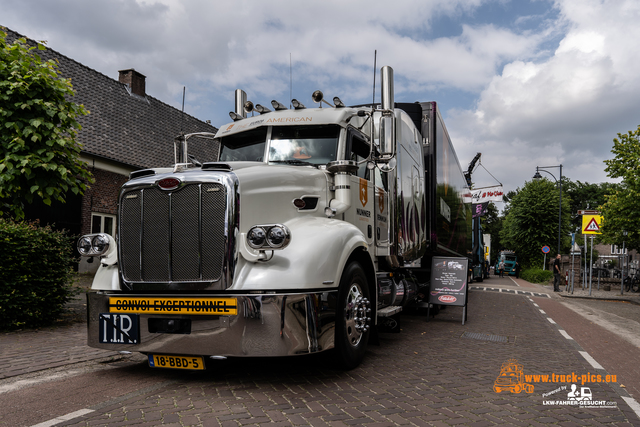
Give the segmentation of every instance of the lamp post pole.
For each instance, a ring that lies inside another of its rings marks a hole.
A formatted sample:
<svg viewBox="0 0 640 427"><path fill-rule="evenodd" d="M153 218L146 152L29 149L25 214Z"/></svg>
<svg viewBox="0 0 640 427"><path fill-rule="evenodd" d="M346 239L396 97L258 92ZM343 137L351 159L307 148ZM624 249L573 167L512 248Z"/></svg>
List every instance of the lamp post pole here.
<svg viewBox="0 0 640 427"><path fill-rule="evenodd" d="M536 173L532 179L541 179L542 177L539 172L541 171L547 173L552 176L555 181L559 184L559 214L558 237L558 245L557 254L560 254L561 242L561 225L562 203L562 166L561 164L558 166L550 166L536 167ZM543 169L547 169L549 168L559 168L559 180L551 173Z"/></svg>
<svg viewBox="0 0 640 427"><path fill-rule="evenodd" d="M624 288L625 274L624 276L625 268L625 249L626 237L628 233L626 230L623 230L623 247L621 261L622 259L621 266L621 274L622 278L621 283L621 295L625 294L624 293Z"/></svg>

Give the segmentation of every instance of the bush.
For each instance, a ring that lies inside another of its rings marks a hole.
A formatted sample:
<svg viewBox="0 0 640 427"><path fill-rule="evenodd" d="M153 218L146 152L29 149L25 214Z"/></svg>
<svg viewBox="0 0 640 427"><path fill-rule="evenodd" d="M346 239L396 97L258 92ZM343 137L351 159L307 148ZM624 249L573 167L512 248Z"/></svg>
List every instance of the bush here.
<svg viewBox="0 0 640 427"><path fill-rule="evenodd" d="M8 330L20 328L32 328L49 325L55 321L63 310L65 304L73 294L72 288L69 284L72 274L72 243L74 239L63 232L53 230L49 227L40 227L37 223L17 222L0 219L0 330Z"/></svg>
<svg viewBox="0 0 640 427"><path fill-rule="evenodd" d="M533 269L528 269L524 270L521 274L521 278L529 282L542 284L543 283L548 283L553 277L553 272L549 270L545 270L532 268Z"/></svg>

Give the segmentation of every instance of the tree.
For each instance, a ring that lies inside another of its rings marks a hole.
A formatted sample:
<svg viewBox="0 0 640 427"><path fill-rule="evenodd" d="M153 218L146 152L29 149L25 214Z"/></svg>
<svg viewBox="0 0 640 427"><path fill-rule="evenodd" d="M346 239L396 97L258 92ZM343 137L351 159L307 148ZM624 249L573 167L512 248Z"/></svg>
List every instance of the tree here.
<svg viewBox="0 0 640 427"><path fill-rule="evenodd" d="M570 210L571 216L571 232L582 227L582 216L578 214L578 210L591 209L596 210L606 202L606 195L613 194L619 188L619 184L606 182L597 184L585 183L578 181L574 182L568 179L563 178L563 187L569 195L571 199L571 206Z"/></svg>
<svg viewBox="0 0 640 427"><path fill-rule="evenodd" d="M0 31L0 215L10 216L20 219L24 218L24 205L39 198L48 206L54 199L64 203L67 191L82 195L93 180L90 173L79 159L81 146L76 140L77 132L80 128L77 118L88 113L83 107L70 101L74 94L70 81L57 76L55 60L43 61L34 50L45 50L44 45L29 46L23 37L10 44L6 40L7 33Z"/></svg>
<svg viewBox="0 0 640 427"><path fill-rule="evenodd" d="M640 125L635 131L629 131L625 134L617 133L618 137L613 140L614 144L612 151L614 158L603 162L607 165L605 170L610 178L622 178L622 182L617 190L606 197L606 201L600 208L603 217L602 234L601 238L606 243L622 245L624 241L629 248L640 249L640 211L637 206L640 195ZM624 237L624 230L629 234Z"/></svg>
<svg viewBox="0 0 640 427"><path fill-rule="evenodd" d="M511 197L509 210L505 217L501 234L502 244L507 248L515 251L523 266L542 265L543 254L541 250L542 246L547 245L551 247L554 254L557 250L558 224L559 192L555 184L546 179L529 181ZM561 234L561 251L568 250L570 243L570 239L566 233L569 229L570 213L570 197L563 191L562 203Z"/></svg>

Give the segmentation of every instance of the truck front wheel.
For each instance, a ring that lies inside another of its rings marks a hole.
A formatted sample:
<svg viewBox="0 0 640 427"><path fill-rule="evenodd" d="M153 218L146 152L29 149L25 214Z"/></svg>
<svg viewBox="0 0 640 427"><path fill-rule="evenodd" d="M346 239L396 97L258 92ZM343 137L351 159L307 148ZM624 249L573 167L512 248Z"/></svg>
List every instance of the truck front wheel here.
<svg viewBox="0 0 640 427"><path fill-rule="evenodd" d="M364 271L358 262L351 262L343 272L338 293L338 305L337 310L335 340L337 362L342 368L352 369L359 365L364 357L370 333L371 322L371 304L369 300L369 291L367 279Z"/></svg>

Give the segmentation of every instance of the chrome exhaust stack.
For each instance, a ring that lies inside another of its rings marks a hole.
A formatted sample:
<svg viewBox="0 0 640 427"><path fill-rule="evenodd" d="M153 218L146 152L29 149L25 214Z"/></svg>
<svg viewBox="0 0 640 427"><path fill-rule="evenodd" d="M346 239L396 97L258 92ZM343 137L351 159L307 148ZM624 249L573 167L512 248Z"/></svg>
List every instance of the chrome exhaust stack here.
<svg viewBox="0 0 640 427"><path fill-rule="evenodd" d="M381 70L381 106L383 110L393 111L394 107L394 90L393 69L388 66L384 66Z"/></svg>
<svg viewBox="0 0 640 427"><path fill-rule="evenodd" d="M245 119L247 116L245 109L245 107L247 100L247 96L246 92L240 89L236 89L235 94L235 113Z"/></svg>

